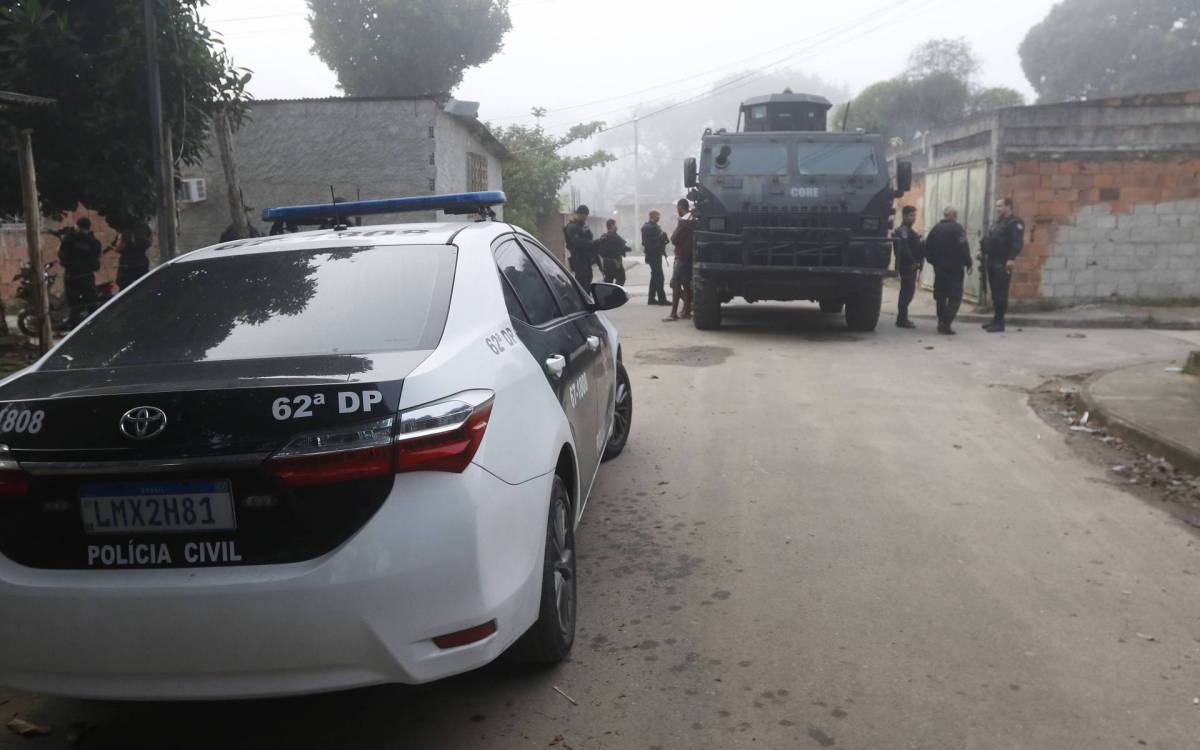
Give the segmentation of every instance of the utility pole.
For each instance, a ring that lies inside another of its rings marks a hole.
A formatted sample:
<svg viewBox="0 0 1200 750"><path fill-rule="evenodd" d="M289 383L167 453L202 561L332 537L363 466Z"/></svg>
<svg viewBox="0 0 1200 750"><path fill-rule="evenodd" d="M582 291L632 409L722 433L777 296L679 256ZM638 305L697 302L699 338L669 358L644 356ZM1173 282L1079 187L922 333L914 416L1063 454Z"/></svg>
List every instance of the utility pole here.
<svg viewBox="0 0 1200 750"><path fill-rule="evenodd" d="M223 167L232 222L238 238L245 238L249 236L249 229L236 166L232 131L227 108L221 107L216 115L215 130L221 162Z"/></svg>
<svg viewBox="0 0 1200 750"><path fill-rule="evenodd" d="M167 185L166 178L167 161L164 157L164 136L161 85L157 48L158 29L155 8L156 0L143 0L143 10L148 93L150 102L151 136L157 200L157 224L160 256L161 260L170 260L175 254L174 216L169 214L169 205L166 192L174 189L173 181Z"/></svg>
<svg viewBox="0 0 1200 750"><path fill-rule="evenodd" d="M634 215L632 225L629 230L633 236L635 253L641 251L641 238L640 225L641 217L639 187L640 181L640 160L639 137L639 120L636 116L633 121L634 143L634 178L633 182L634 190Z"/></svg>
<svg viewBox="0 0 1200 750"><path fill-rule="evenodd" d="M29 260L34 279L34 296L33 301L40 320L38 335L40 353L44 354L49 350L53 336L49 312L48 297L40 248L40 209L37 191L32 142L32 130L24 129L19 132L19 169L21 177Z"/></svg>

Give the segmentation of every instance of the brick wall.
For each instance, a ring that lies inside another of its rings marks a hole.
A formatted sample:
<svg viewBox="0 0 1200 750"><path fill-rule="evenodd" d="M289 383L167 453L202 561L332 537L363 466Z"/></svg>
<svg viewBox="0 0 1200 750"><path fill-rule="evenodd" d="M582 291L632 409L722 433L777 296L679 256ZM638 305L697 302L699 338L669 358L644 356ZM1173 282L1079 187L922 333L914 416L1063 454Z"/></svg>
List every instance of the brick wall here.
<svg viewBox="0 0 1200 750"><path fill-rule="evenodd" d="M1012 295L1019 300L1040 298L1063 303L1101 301L1115 297L1151 300L1168 300L1200 297L1200 159L1140 159L1093 161L1042 159L1001 164L999 171L998 194L1012 196L1017 213L1027 222L1026 248L1014 273Z"/></svg>

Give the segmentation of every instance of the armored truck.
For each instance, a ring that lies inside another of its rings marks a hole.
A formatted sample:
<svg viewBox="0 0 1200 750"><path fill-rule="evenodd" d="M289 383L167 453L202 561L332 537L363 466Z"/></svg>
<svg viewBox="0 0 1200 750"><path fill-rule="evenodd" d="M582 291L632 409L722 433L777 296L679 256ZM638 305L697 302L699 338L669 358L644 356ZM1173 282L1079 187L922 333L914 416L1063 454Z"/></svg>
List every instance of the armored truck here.
<svg viewBox="0 0 1200 750"><path fill-rule="evenodd" d="M739 296L747 300L816 301L825 313L845 312L847 326L854 331L874 331L880 315L883 279L895 274L889 270L892 248L893 200L911 188L912 164L899 162L894 188L888 170L883 136L854 132L827 132L827 117L832 104L823 97L788 92L748 100L741 105L736 132L705 130L699 159L688 158L684 170L696 224L693 275L693 320L698 329L714 329L721 325L721 305Z"/></svg>

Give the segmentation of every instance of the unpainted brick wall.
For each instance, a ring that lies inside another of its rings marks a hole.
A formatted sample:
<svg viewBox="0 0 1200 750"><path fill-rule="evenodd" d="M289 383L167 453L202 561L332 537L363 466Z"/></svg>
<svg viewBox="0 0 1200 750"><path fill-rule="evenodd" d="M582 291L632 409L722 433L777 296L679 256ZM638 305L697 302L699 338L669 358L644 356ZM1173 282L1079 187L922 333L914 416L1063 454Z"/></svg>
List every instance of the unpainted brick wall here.
<svg viewBox="0 0 1200 750"><path fill-rule="evenodd" d="M1200 159L1088 161L1066 160L1019 161L1000 165L999 194L1013 197L1016 212L1027 222L1026 247L1014 272L1012 294L1017 299L1044 299L1071 304L1127 298L1162 300L1200 297L1200 163Z"/></svg>

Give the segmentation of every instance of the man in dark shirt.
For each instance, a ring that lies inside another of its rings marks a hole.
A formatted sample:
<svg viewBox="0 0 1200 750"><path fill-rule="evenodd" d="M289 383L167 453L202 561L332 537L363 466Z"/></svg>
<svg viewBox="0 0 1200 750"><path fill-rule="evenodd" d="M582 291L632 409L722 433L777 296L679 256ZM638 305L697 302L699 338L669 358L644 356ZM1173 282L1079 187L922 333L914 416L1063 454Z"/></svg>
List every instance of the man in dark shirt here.
<svg viewBox="0 0 1200 750"><path fill-rule="evenodd" d="M988 332L996 333L1005 331L1005 318L1008 306L1009 288L1015 261L1023 248L1025 228L1023 220L1014 215L1012 198L1001 198L995 204L996 218L984 238L982 250L987 270L994 312L993 321L983 326Z"/></svg>
<svg viewBox="0 0 1200 750"><path fill-rule="evenodd" d="M895 255L895 268L899 276L901 286L898 301L897 327L906 328L916 328L908 316L908 308L915 295L918 274L924 258L924 248L921 236L913 229L917 212L914 206L905 206L902 211L902 224L893 233L893 240Z"/></svg>
<svg viewBox="0 0 1200 750"><path fill-rule="evenodd" d="M617 232L617 220L609 218L606 222L606 233L595 243L600 260L604 283L615 283L624 287L626 276L624 266L624 257L629 251L628 243Z"/></svg>
<svg viewBox="0 0 1200 750"><path fill-rule="evenodd" d="M670 317L665 320L670 321L691 317L692 291L692 264L695 222L691 215L691 208L687 198L677 201L678 224L670 239L675 248L674 263L671 285L673 294ZM679 304L683 302L682 312L679 312Z"/></svg>
<svg viewBox="0 0 1200 750"><path fill-rule="evenodd" d="M948 206L943 213L943 218L929 233L925 243L926 258L935 268L934 298L937 306L938 332L945 335L955 335L952 325L960 306L964 288L964 272L970 273L973 265L965 229L957 222L958 211Z"/></svg>
<svg viewBox="0 0 1200 750"><path fill-rule="evenodd" d="M148 272L149 268L148 252L152 243L150 227L142 221L132 229L121 233L118 246L119 260L118 267L117 284L120 289L126 288Z"/></svg>
<svg viewBox="0 0 1200 750"><path fill-rule="evenodd" d="M649 220L641 227L642 245L646 262L650 268L651 276L648 304L668 305L664 284L665 280L663 269L666 247L669 241L667 234L659 225L661 214L656 210L649 212Z"/></svg>
<svg viewBox="0 0 1200 750"><path fill-rule="evenodd" d="M585 205L580 205L564 228L564 237L569 256L570 267L580 285L589 292L593 279L592 266L598 264L593 235L586 222L591 210Z"/></svg>
<svg viewBox="0 0 1200 750"><path fill-rule="evenodd" d="M100 303L95 281L95 272L100 269L101 245L92 233L90 219L83 217L76 221L76 229L63 235L60 244L58 255L64 274L64 287L70 311L67 326L72 328L93 312Z"/></svg>

